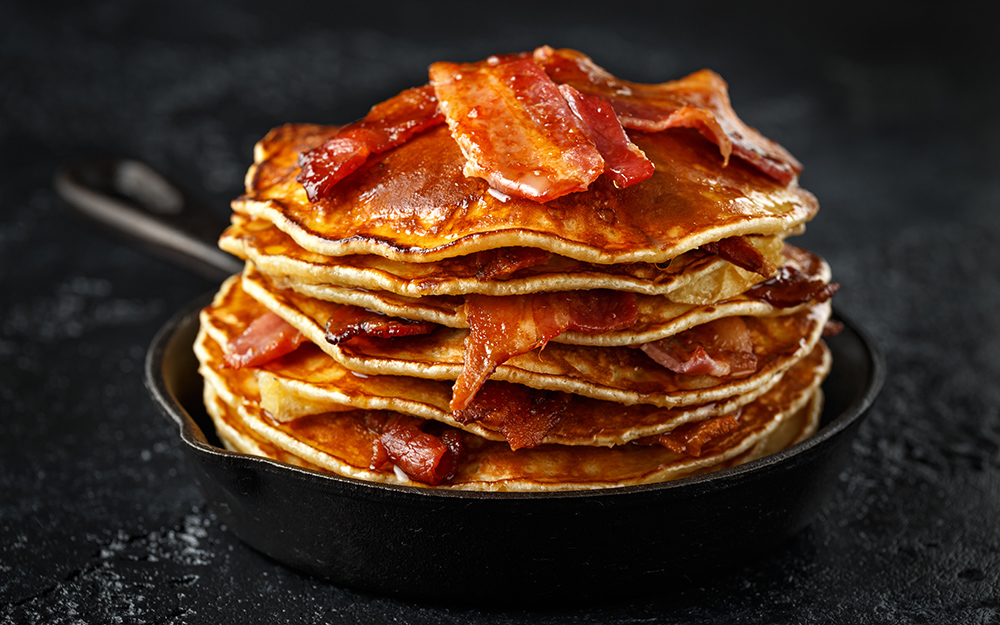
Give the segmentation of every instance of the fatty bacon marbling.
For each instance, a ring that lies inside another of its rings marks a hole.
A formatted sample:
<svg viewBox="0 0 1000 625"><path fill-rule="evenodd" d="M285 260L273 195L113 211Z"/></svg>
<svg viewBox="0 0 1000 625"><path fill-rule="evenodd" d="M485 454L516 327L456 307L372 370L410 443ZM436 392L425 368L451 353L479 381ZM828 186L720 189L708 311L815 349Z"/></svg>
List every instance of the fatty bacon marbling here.
<svg viewBox="0 0 1000 625"><path fill-rule="evenodd" d="M529 53L515 55L492 56L482 62L469 64L435 63L430 68L431 81L452 134L467 159L464 174L483 178L494 188L504 193L545 202L573 192L584 191L603 171L621 188L649 178L655 169L643 152L630 141L611 106L568 85L556 85Z"/></svg>
<svg viewBox="0 0 1000 625"><path fill-rule="evenodd" d="M582 93L570 85L559 85L559 89L570 108L582 124L604 161L604 174L613 180L618 187L626 187L649 178L653 175L655 167L638 146L631 142L611 106L602 100Z"/></svg>

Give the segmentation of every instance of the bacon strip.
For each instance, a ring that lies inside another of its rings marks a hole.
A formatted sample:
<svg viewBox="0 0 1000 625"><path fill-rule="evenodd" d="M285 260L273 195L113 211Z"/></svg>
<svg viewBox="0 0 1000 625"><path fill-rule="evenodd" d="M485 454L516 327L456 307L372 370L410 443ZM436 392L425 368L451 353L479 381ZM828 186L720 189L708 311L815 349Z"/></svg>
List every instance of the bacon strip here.
<svg viewBox="0 0 1000 625"><path fill-rule="evenodd" d="M417 321L389 316L359 307L346 305L337 308L327 321L325 328L325 338L331 344L336 345L360 336L383 338L429 334L435 327L434 323Z"/></svg>
<svg viewBox="0 0 1000 625"><path fill-rule="evenodd" d="M477 422L500 431L506 438L512 450L537 446L542 443L544 438L561 420L572 398L565 393L532 389L521 385L501 382L487 382L478 392L468 408L453 413L453 417L462 424Z"/></svg>
<svg viewBox="0 0 1000 625"><path fill-rule="evenodd" d="M651 177L655 170L653 163L648 159L641 149L629 140L619 120L611 106L598 98L586 95L569 85L560 85L559 89L573 112L581 121L588 134L594 142L605 163L604 173L610 177L619 187L626 187Z"/></svg>
<svg viewBox="0 0 1000 625"><path fill-rule="evenodd" d="M699 422L684 424L667 433L638 439L636 443L642 445L660 445L676 453L700 458L706 445L718 438L735 430L739 427L739 416L741 410L733 414L713 418Z"/></svg>
<svg viewBox="0 0 1000 625"><path fill-rule="evenodd" d="M838 283L827 283L819 279L810 279L807 274L799 269L785 265L780 268L775 276L750 288L745 294L750 297L762 300L778 308L788 308L811 301L822 302L828 300L840 288Z"/></svg>
<svg viewBox="0 0 1000 625"><path fill-rule="evenodd" d="M683 332L654 342L641 345L640 349L658 363L674 372L689 375L708 375L716 377L734 376L738 378L756 372L757 360L753 349L752 336L744 321L738 317L727 317L696 326Z"/></svg>
<svg viewBox="0 0 1000 625"><path fill-rule="evenodd" d="M775 264L750 244L746 237L740 236L735 236L702 245L701 249L717 255L721 258L739 267L766 277L772 276L776 270Z"/></svg>
<svg viewBox="0 0 1000 625"><path fill-rule="evenodd" d="M550 253L536 248L518 247L509 247L482 251L476 254L477 271L476 275L479 280L494 280L508 277L522 269L547 263L551 257Z"/></svg>
<svg viewBox="0 0 1000 625"><path fill-rule="evenodd" d="M492 56L482 62L470 64L434 63L430 68L431 83L452 134L467 159L464 171L466 176L483 178L495 189L505 193L544 202L572 193L585 190L604 171L604 162L595 145L553 82L528 54L504 56Z"/></svg>
<svg viewBox="0 0 1000 625"><path fill-rule="evenodd" d="M625 128L650 132L656 132L675 127L693 127L719 146L724 162L728 163L729 155L734 154L782 184L788 185L802 170L801 164L785 149L745 124L736 114L730 103L727 86L721 77L708 70L701 70L679 80L658 84L643 84L619 80L578 51L565 49L556 50L544 45L534 51L534 58L556 83L570 85L585 94L597 97L611 104Z"/></svg>
<svg viewBox="0 0 1000 625"><path fill-rule="evenodd" d="M831 337L839 335L843 331L845 326L842 322L832 319L828 319L824 326L822 333L822 337Z"/></svg>
<svg viewBox="0 0 1000 625"><path fill-rule="evenodd" d="M317 147L300 155L299 162L301 171L297 179L303 186L310 201L315 202L327 195L335 184L362 166L370 154L383 152L406 141L413 135L429 127L443 122L444 118L438 113L436 100L433 89L430 84L406 90L394 97L374 106L363 119L345 127L335 136Z"/></svg>
<svg viewBox="0 0 1000 625"><path fill-rule="evenodd" d="M597 290L496 297L477 295L467 295L464 307L470 330L465 346L464 367L453 388L451 409L455 411L467 408L477 392L498 366L512 357L545 345L549 340L568 330L591 334L595 334L628 328L634 324L637 316L637 301L634 294Z"/></svg>
<svg viewBox="0 0 1000 625"><path fill-rule="evenodd" d="M464 451L460 434L455 430L445 430L440 437L420 430L424 422L416 418L396 414L385 425L380 435L374 444L370 468L377 471L390 461L398 467L412 479L432 485L437 485L452 478L457 471L458 463Z"/></svg>
<svg viewBox="0 0 1000 625"><path fill-rule="evenodd" d="M260 366L295 350L306 338L300 332L275 313L266 312L249 324L247 328L227 346L224 362L225 366L236 369L252 366Z"/></svg>

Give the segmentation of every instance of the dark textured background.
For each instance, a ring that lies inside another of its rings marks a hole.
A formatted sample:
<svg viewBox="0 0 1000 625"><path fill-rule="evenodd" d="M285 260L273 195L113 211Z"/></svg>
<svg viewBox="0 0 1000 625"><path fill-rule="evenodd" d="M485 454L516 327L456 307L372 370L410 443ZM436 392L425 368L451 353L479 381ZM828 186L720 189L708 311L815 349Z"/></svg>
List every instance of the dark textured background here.
<svg viewBox="0 0 1000 625"><path fill-rule="evenodd" d="M669 8L667 3L575 3L569 7L363 3L351 9L324 4L195 2L0 3L0 489L0 621L35 623L449 622L512 623L1000 623L1000 167L1000 58L991 40L997 17L955 2L922 11L911 4L835 3L821 11L788 4L750 2L738 10L713 3ZM128 154L144 159L197 194L221 217L240 188L253 143L271 127L288 121L345 122L363 115L369 105L426 79L426 66L434 60L473 61L495 52L524 50L545 43L579 48L622 78L658 82L709 66L725 76L741 117L785 145L807 165L801 183L819 196L822 210L801 242L827 257L842 287L837 304L879 339L891 367L884 392L860 432L839 489L813 525L769 558L721 577L632 602L546 611L507 611L410 604L352 592L292 572L252 552L227 532L199 493L184 466L175 429L155 411L142 385L142 362L147 343L167 316L214 285L122 242L70 213L50 189L53 172L66 159L96 152Z"/></svg>

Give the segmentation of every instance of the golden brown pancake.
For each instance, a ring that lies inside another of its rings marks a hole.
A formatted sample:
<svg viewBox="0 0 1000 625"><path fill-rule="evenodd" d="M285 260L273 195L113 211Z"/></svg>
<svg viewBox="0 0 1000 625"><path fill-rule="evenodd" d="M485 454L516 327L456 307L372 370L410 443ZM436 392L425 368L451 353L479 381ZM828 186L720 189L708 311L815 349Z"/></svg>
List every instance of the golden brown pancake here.
<svg viewBox="0 0 1000 625"><path fill-rule="evenodd" d="M785 370L810 351L819 339L830 313L829 302L810 306L793 314L744 318L753 336L758 364L756 372L744 377L689 376L675 373L655 363L641 351L630 347L597 347L550 343L546 347L513 357L498 367L491 379L519 384L537 389L567 392L628 405L642 403L669 408L707 403L746 393ZM296 328L335 360L349 370L366 375L391 375L440 380L456 380L461 372L467 330L442 327L430 334L384 341L359 338L335 346L325 340L325 323L340 306L305 297L293 291L263 288L260 282L243 280L241 286L252 297Z"/></svg>
<svg viewBox="0 0 1000 625"><path fill-rule="evenodd" d="M602 176L588 190L542 204L518 196L501 199L490 193L486 181L462 174L465 159L445 125L434 127L384 153L371 156L361 169L339 182L328 196L311 204L297 179L299 154L316 146L337 133L337 128L295 123L274 129L255 148L255 163L246 177L246 194L233 202L234 211L273 223L305 249L326 256L373 254L404 262L433 262L486 250L517 246L532 247L584 262L604 264L641 262L662 263L712 241L739 235L779 235L796 229L814 216L819 206L813 196L793 182L784 186L736 158L723 167L717 148L694 130L680 128L658 133L632 132L630 136L657 168L651 179L621 189Z"/></svg>
<svg viewBox="0 0 1000 625"><path fill-rule="evenodd" d="M635 324L623 330L594 334L567 331L551 340L557 342L578 345L615 346L643 344L673 335L697 325L728 316L765 316L791 313L804 307L807 303L795 308L778 309L765 301L741 294L745 286L740 293L724 299L712 299L709 304L701 305L678 303L660 295L637 295L638 318ZM278 287L283 291L293 290L304 297L294 301L321 300L340 305L356 306L391 316L434 323L454 328L469 328L461 296L447 296L405 297L382 291L296 283L287 278L268 279L252 262L244 270L244 283L254 292L271 291ZM785 267L799 269L811 279L829 282L830 269L822 259L797 247L785 245Z"/></svg>
<svg viewBox="0 0 1000 625"><path fill-rule="evenodd" d="M687 477L712 472L746 463L779 452L807 439L817 431L821 416L824 397L822 388L817 388L812 402L811 409L799 411L787 419L783 419L771 433L759 441L752 447L743 453L711 466L699 468L683 475Z"/></svg>
<svg viewBox="0 0 1000 625"><path fill-rule="evenodd" d="M313 344L306 344L291 354L252 369L257 378L262 405L278 422L286 422L307 414L351 409L390 410L449 424L491 440L506 440L494 425L474 423L464 424L457 422L448 407L451 394L451 382L390 375L358 375L341 365ZM547 433L542 442L570 445L616 445L640 438L665 433L683 424L729 413L769 391L782 377L775 374L748 392L719 401L672 409L661 408L645 404L626 405L574 396L568 397L562 411L565 416ZM241 290L239 281L230 279L213 304L203 312L203 328L217 345L227 345L243 331L253 317L263 313L265 309ZM810 356L813 368L823 368L823 352L815 350ZM223 354L214 352L212 359L220 361Z"/></svg>
<svg viewBox="0 0 1000 625"><path fill-rule="evenodd" d="M318 468L307 461L276 446L247 428L225 401L221 398L213 385L206 383L204 387L204 403L218 435L225 448L232 451L257 456L265 457L296 466L313 469Z"/></svg>
<svg viewBox="0 0 1000 625"><path fill-rule="evenodd" d="M743 292L766 277L736 266L715 255L696 250L685 253L665 264L635 263L600 265L553 255L543 264L523 268L510 275L488 278L481 277L483 259L477 254L446 259L433 263L415 263L390 260L377 255L361 254L334 257L320 255L302 248L293 239L269 222L234 213L231 225L220 238L220 247L242 259L252 261L260 271L308 295L342 303L342 292L385 292L409 298L425 298L427 306L447 306L449 295L478 294L495 296L566 290L609 289L653 295L668 295L671 301L690 304L703 304L728 298ZM774 266L782 265L782 236L748 236L748 241Z"/></svg>
<svg viewBox="0 0 1000 625"><path fill-rule="evenodd" d="M734 459L753 449L775 431L785 419L794 418L802 411L818 412L821 399L815 392L826 372L826 367L807 360L798 365L772 390L740 410L738 428L710 441L697 456L678 453L659 445L626 444L613 447L546 445L513 451L505 444L463 432L462 437L466 449L456 475L445 488L484 490L534 491L603 488L661 481L683 476ZM272 420L260 407L256 381L245 371L225 367L220 360L222 349L203 331L195 347L207 384L212 386L227 407L227 420L236 415L245 427L282 450L325 470L343 476L388 483L422 485L393 469L371 469L370 464L376 434L371 424L391 418L388 411L355 410L320 413L301 417L284 424Z"/></svg>

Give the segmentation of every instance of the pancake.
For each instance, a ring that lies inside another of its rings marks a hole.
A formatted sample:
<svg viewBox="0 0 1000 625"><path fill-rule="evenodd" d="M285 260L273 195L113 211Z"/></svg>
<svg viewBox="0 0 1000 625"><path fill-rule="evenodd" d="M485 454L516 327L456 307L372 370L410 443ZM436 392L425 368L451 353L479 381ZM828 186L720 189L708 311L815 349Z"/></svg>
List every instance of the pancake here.
<svg viewBox="0 0 1000 625"><path fill-rule="evenodd" d="M819 207L814 197L795 183L783 185L736 159L724 166L717 148L694 130L680 129L656 133L634 133L630 136L655 165L656 171L650 179L622 189L606 178L599 178L588 190L542 204L518 197L497 198L482 179L466 177L462 172L465 159L446 127L438 125L383 153L371 156L363 167L337 184L330 195L312 204L297 179L299 155L337 134L338 128L295 123L272 130L255 148L255 162L247 176L246 193L232 203L236 212L271 222L303 248L324 256L371 254L406 262L432 262L504 247L532 247L587 263L662 263L709 242L740 235L776 235L795 230L813 217Z"/></svg>
<svg viewBox="0 0 1000 625"><path fill-rule="evenodd" d="M434 301L434 306L447 306L449 295L478 294L495 296L566 290L609 289L653 295L666 295L676 303L703 304L728 298L743 292L766 277L739 267L703 250L692 250L672 259L666 266L647 263L598 265L551 254L545 263L516 269L513 273L495 277L484 277L484 265L492 259L485 253L450 258L434 263L418 263L394 261L375 255L324 256L304 249L289 236L268 222L233 213L231 226L220 236L219 247L242 259L252 261L260 271L311 296L341 302L342 293L383 291L409 298L426 298ZM747 241L775 266L782 265L782 236L750 236Z"/></svg>
<svg viewBox="0 0 1000 625"><path fill-rule="evenodd" d="M245 454L270 458L288 464L316 470L316 466L303 459L276 446L269 441L261 437L245 426L242 421L233 412L211 384L204 384L204 402L208 413L213 422L218 436L226 449Z"/></svg>
<svg viewBox="0 0 1000 625"><path fill-rule="evenodd" d="M804 362L801 369L773 390L741 409L738 428L710 441L696 456L679 453L655 444L645 445L629 444L612 447L576 447L545 445L512 451L508 445L465 433L461 435L466 451L452 480L444 488L502 491L535 491L604 488L654 482L680 477L734 459L754 449L776 431L785 419L800 419L800 413L818 413L822 399L815 392L826 370ZM336 411L303 416L284 424L274 421L261 409L254 379L244 372L227 368L217 358L222 349L204 332L200 334L195 350L202 362L202 373L219 398L232 398L232 403L223 401L227 419L238 419L247 428L285 452L327 471L347 477L396 484L422 485L394 468L375 470L370 467L372 452L379 425L392 418L392 412L365 410Z"/></svg>
<svg viewBox="0 0 1000 625"><path fill-rule="evenodd" d="M577 346L552 342L543 349L516 356L498 366L491 379L519 384L540 390L562 391L627 405L641 403L668 408L712 402L748 392L786 369L810 351L819 340L830 313L829 302L810 306L794 314L744 318L753 334L758 367L752 375L720 380L711 376L691 376L675 373L655 363L640 351L627 346L607 347ZM346 369L366 375L391 375L443 380L456 380L462 372L467 330L442 327L430 334L385 341L361 338L335 346L325 340L326 323L341 306L304 297L294 291L266 288L261 281L244 279L240 285L249 295L296 328Z"/></svg>
<svg viewBox="0 0 1000 625"><path fill-rule="evenodd" d="M228 407L240 400L233 394L233 385L219 384L211 384L212 374L205 368L211 360L204 350L204 346L213 343L204 327L200 331L195 343L195 351L200 363L199 371L207 382L203 385L204 404L207 412L223 445L231 451L270 458L289 464L306 468L316 468L315 466L299 457L280 448L256 434L243 423ZM253 374L247 371L233 371L232 375L241 380L240 386L252 389L254 384Z"/></svg>
<svg viewBox="0 0 1000 625"><path fill-rule="evenodd" d="M595 334L567 331L551 339L556 342L580 345L619 346L648 343L713 320L730 316L765 316L794 312L802 307L779 309L763 300L744 294L747 289L761 279L758 275L758 280L742 288L740 292L732 296L710 300L708 305L677 303L662 295L637 295L638 320L625 330ZM455 328L469 328L464 306L465 299L458 296L403 297L392 293L327 285L300 284L281 276L269 279L253 264L248 264L243 279L254 292L273 289L276 285L293 290L309 299L326 301L341 305L356 306L390 316L428 322ZM799 270L810 279L830 282L830 269L822 259L796 247L786 244L783 267Z"/></svg>
<svg viewBox="0 0 1000 625"><path fill-rule="evenodd" d="M824 397L822 388L817 388L809 410L801 410L790 417L782 420L779 424L768 436L764 437L752 447L743 453L711 466L693 470L681 477L689 477L736 466L776 453L799 443L812 436L817 431L821 416Z"/></svg>
<svg viewBox="0 0 1000 625"><path fill-rule="evenodd" d="M452 386L449 382L390 375L358 375L341 365L313 344L306 344L288 355L251 370L257 377L261 405L276 421L287 422L307 414L351 409L390 410L445 423L491 440L508 440L499 427L490 423L488 417L479 422L463 423L456 421L449 407ZM746 393L726 399L677 409L664 409L645 404L627 405L570 395L559 399L560 418L536 443L609 446L667 432L683 424L729 413L767 392L782 377L773 376ZM250 319L262 313L262 306L243 292L237 279L227 282L212 305L203 312L203 330L219 345L229 344L244 331ZM811 359L813 368L824 368L822 350L814 349ZM503 393L506 383L491 381L487 383L487 392ZM539 403L546 398L544 392L529 397ZM212 353L214 361L222 361L222 353Z"/></svg>

